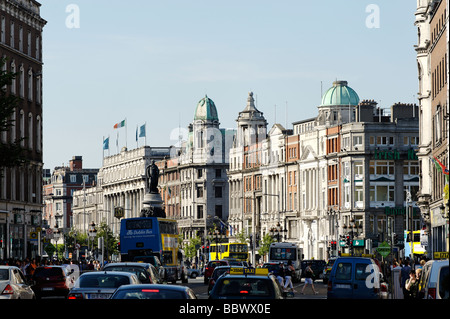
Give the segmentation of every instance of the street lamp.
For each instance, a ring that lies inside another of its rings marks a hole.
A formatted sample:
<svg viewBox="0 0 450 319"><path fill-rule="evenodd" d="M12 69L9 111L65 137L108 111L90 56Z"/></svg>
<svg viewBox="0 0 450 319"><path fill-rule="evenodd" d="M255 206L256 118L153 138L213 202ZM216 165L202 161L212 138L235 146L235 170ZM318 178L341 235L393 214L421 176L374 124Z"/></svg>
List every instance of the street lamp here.
<svg viewBox="0 0 450 319"><path fill-rule="evenodd" d="M92 242L91 255L94 247L94 239L97 233L97 231L95 227L96 226L94 222L92 221L90 225L88 226L90 226L88 232L90 240L91 239Z"/></svg>
<svg viewBox="0 0 450 319"><path fill-rule="evenodd" d="M287 231L285 228L284 230L278 221L276 227L272 227L269 231L270 235L274 238L276 237L277 238L277 242L280 242L280 235L283 240L284 238L284 236L281 234L284 233L284 235Z"/></svg>

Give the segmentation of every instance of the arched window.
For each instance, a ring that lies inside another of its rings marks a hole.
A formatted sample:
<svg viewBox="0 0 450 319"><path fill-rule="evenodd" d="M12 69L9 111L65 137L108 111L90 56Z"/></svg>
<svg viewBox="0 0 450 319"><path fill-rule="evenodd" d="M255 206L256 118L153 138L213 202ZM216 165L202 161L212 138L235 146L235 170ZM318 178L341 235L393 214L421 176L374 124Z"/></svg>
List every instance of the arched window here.
<svg viewBox="0 0 450 319"><path fill-rule="evenodd" d="M33 70L30 68L28 72L28 98L30 101L33 100Z"/></svg>
<svg viewBox="0 0 450 319"><path fill-rule="evenodd" d="M21 144L23 147L24 145L24 141L23 139L25 135L24 128L25 128L24 115L24 111L22 110L20 111L19 120L19 124L20 138L22 139Z"/></svg>

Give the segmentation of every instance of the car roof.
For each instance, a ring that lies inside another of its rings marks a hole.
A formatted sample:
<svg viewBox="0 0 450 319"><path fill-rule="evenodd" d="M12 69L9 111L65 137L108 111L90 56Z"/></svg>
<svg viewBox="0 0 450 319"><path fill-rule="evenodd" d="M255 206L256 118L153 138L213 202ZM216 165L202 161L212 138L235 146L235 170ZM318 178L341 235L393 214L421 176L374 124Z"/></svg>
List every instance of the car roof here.
<svg viewBox="0 0 450 319"><path fill-rule="evenodd" d="M122 290L145 289L163 289L168 290L185 291L190 289L192 289L186 286L175 285L159 284L133 284L131 285L124 285L118 288L118 289Z"/></svg>
<svg viewBox="0 0 450 319"><path fill-rule="evenodd" d="M119 271L103 271L104 270L100 271L88 272L82 274L80 277L85 276L103 275L107 274L112 275L121 275L130 277L131 276L135 276L135 274L129 272Z"/></svg>
<svg viewBox="0 0 450 319"><path fill-rule="evenodd" d="M144 267L148 267L153 266L152 264L143 262L120 262L116 263L110 263L106 264L103 268L105 268L115 266L129 266Z"/></svg>

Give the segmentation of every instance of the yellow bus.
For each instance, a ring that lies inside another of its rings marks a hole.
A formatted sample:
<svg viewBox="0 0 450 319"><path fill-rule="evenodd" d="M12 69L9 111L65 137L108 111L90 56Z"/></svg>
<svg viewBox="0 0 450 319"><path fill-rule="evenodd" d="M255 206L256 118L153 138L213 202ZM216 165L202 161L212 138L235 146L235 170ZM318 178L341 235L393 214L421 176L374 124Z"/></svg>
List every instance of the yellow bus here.
<svg viewBox="0 0 450 319"><path fill-rule="evenodd" d="M211 244L209 248L209 254L210 260L233 259L244 261L248 261L248 245L245 243L221 243L217 244Z"/></svg>

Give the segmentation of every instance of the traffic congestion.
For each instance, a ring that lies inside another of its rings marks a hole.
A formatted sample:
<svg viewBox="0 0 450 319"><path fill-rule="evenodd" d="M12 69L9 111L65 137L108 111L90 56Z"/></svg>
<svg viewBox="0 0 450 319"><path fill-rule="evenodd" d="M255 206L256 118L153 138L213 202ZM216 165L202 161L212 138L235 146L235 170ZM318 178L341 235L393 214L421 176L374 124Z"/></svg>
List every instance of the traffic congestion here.
<svg viewBox="0 0 450 319"><path fill-rule="evenodd" d="M327 260L304 260L301 264L300 278L296 278L295 270L292 264L270 262L258 264L256 268L249 265L247 261L241 261L231 258L210 261L203 267L197 267L194 263L186 262L182 266L189 278L178 283L169 277L157 257L151 258L155 263L143 262L106 262L102 265L95 261L76 263L69 261L40 261L34 260L22 262L14 261L3 261L0 266L0 299L58 299L77 300L110 299L201 299L220 300L233 299L237 300L296 299L449 299L448 260L422 260L418 263L412 263L408 259L395 261L392 266L373 258L344 256Z"/></svg>

